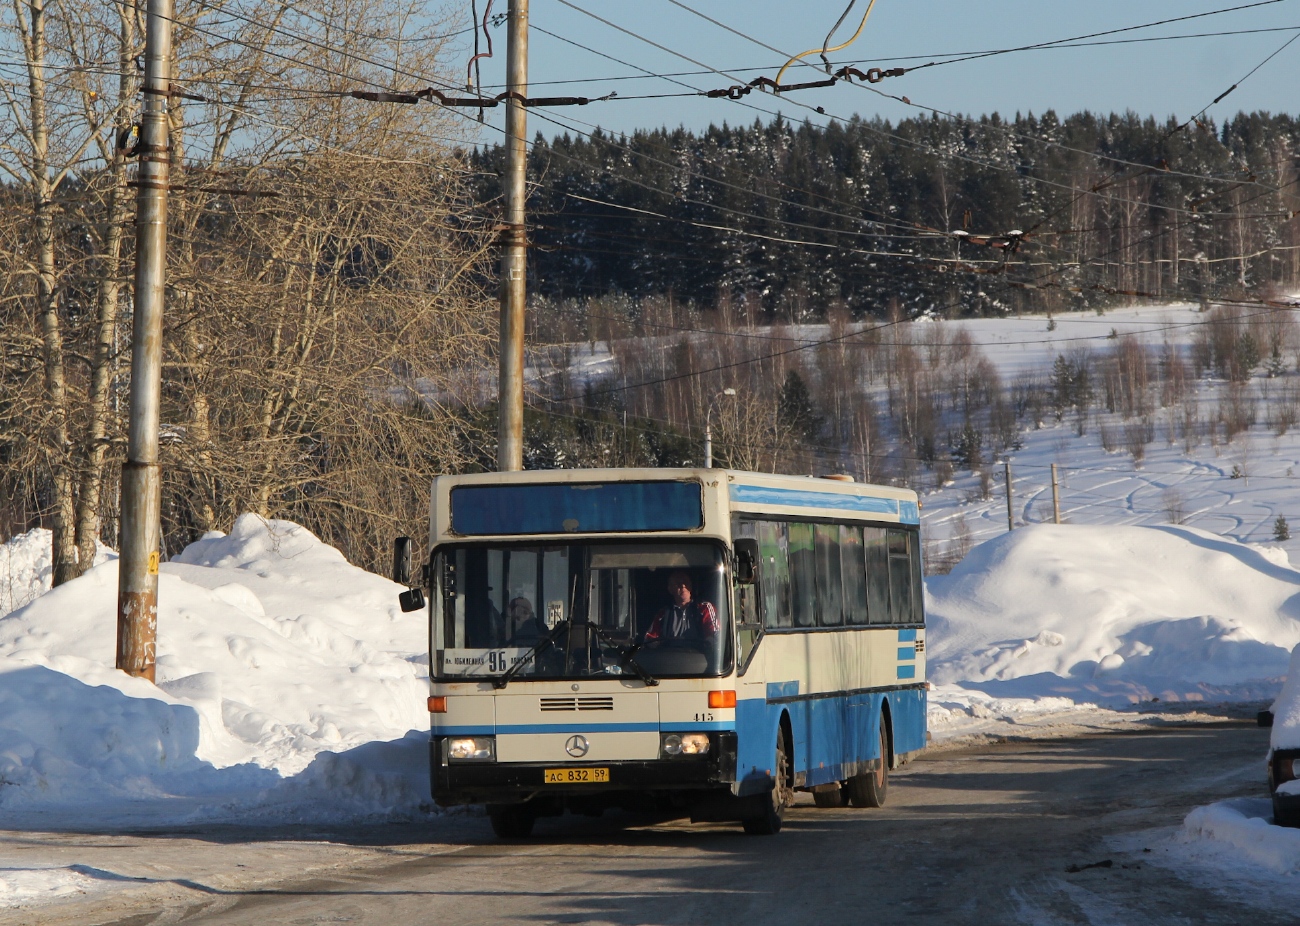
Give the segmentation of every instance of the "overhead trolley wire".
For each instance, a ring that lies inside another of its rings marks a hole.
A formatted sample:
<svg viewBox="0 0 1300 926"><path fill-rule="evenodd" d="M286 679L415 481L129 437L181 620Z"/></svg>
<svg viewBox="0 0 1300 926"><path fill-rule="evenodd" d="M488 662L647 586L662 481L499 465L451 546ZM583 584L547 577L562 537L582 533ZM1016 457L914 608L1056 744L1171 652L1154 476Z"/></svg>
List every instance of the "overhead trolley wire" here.
<svg viewBox="0 0 1300 926"><path fill-rule="evenodd" d="M306 62L270 51L263 50L268 54L291 62L301 66L314 68L320 70L338 77L342 77L346 79L357 79L354 77L350 77L332 69L323 67L313 62ZM395 73L404 73L397 68L387 65L383 65L368 59L366 59L344 50L330 48L329 46L322 46L333 52L345 57L382 67ZM709 203L698 203L703 206L725 212L730 211L715 204ZM821 233L825 233L829 231L832 233L837 233L842 234L846 232L839 230L829 230L813 225L813 229ZM897 255L882 252L877 256L903 256L914 259L919 256L912 254L902 255ZM790 203L786 201L788 204L798 208L808 208L807 204ZM252 20L247 17L241 17L246 20L266 28L266 24L260 23L256 20ZM568 128L572 131L578 131L579 134L585 134L578 130L565 126L561 123L557 123L563 128ZM770 221L771 219L764 217L748 216L753 218L757 218L763 221ZM793 239L787 239L792 243L806 243ZM677 220L669 217L665 217L673 221ZM723 230L738 231L734 229L725 229ZM703 176L702 179L712 179ZM782 224L792 224L787 221ZM278 30L283 34L285 30ZM374 83L367 80L364 82ZM656 188L648 187L652 190ZM287 34L294 35L292 32ZM851 231L846 233L853 234ZM572 6L574 4L565 4ZM610 204L616 206L619 204ZM778 218L776 221L781 222ZM459 113L457 115L465 115ZM576 7L574 9L580 9ZM321 43L315 43L319 45Z"/></svg>
<svg viewBox="0 0 1300 926"><path fill-rule="evenodd" d="M849 81L850 85L873 92L880 96L892 99L921 110L944 116L951 120L976 127L986 131L994 128L963 116L912 102L909 98L886 93L872 86ZM1096 152L1089 152L1046 139L1017 132L1005 126L995 128L1036 144L1042 144L1097 159L1139 167L1151 166ZM1263 1L1185 17L1179 17L1136 26L1096 33L1074 38L1086 38L1142 29L1173 22L1230 12L1282 2L1285 0L1263 0ZM666 0L670 3L714 25L765 49L781 54L786 53L695 9L681 0ZM1198 179L1214 182L1234 182L1241 178L1219 178L1211 176L1177 171L1166 167L1161 171L1172 175ZM966 60L1014 51L1018 51L1050 46L1058 43L1048 42L1030 46L1021 46L1017 48L976 54L960 60ZM933 65L923 65L905 69L910 71ZM791 101L806 108L816 109L795 101ZM831 116L833 120L846 121L841 117ZM1300 27L1296 27L1297 35L1300 36ZM1074 39L1063 39L1058 42L1072 41ZM715 72L730 78L731 75Z"/></svg>

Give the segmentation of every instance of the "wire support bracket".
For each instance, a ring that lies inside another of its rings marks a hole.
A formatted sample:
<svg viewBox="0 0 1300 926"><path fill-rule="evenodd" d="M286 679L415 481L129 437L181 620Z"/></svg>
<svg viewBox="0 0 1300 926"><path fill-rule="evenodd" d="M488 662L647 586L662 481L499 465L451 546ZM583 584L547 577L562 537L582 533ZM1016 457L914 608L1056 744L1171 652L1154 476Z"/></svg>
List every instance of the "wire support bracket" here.
<svg viewBox="0 0 1300 926"><path fill-rule="evenodd" d="M738 100L757 89L779 94L785 92L830 87L842 81L850 82L854 79L874 84L888 78L904 76L908 69L903 67L884 69L874 67L864 71L847 66L841 68L829 77L821 80L789 84L781 84L765 76L761 76L745 84L738 84L726 88L702 91L701 95L711 98L726 98L732 100Z"/></svg>
<svg viewBox="0 0 1300 926"><path fill-rule="evenodd" d="M528 97L515 91L507 91L492 97L462 97L452 96L430 87L415 93L403 93L355 90L347 92L347 96L364 101L410 105L418 104L422 100L434 100L445 107L492 108L507 100L514 100L526 107L586 106L590 103L612 100L617 97L616 91L598 98L578 97Z"/></svg>

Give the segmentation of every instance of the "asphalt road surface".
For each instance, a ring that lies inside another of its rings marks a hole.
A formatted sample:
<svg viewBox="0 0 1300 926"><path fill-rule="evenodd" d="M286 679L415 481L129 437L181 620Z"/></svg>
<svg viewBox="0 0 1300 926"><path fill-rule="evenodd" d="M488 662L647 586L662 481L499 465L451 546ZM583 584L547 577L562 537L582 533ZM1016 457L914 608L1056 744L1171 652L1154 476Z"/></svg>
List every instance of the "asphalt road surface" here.
<svg viewBox="0 0 1300 926"><path fill-rule="evenodd" d="M777 837L745 836L738 826L648 820L611 813L599 818L541 819L531 840L499 843L482 817L451 817L420 825L357 828L342 831L230 828L124 834L0 834L0 848L26 846L65 865L73 857L105 878L139 879L129 887L55 906L0 912L0 921L54 924L399 924L568 923L637 924L1013 924L1294 924L1300 911L1285 898L1175 867L1159 848L1144 854L1144 840L1159 846L1193 806L1229 797L1265 795L1262 760L1269 732L1235 721L1124 733L984 746L928 755L894 775L886 809L816 809L803 794Z"/></svg>

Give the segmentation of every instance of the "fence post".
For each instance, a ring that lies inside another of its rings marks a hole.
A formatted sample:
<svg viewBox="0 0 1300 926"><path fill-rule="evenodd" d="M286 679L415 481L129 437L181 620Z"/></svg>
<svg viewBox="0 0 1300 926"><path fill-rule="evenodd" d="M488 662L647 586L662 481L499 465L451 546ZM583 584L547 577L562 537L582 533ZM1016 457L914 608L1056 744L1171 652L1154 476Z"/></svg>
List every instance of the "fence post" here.
<svg viewBox="0 0 1300 926"><path fill-rule="evenodd" d="M1014 529L1013 511L1013 497L1011 467L1009 461L1004 461L1004 472L1007 512L1007 523L1009 532Z"/></svg>
<svg viewBox="0 0 1300 926"><path fill-rule="evenodd" d="M1058 482L1058 466L1054 462L1051 466L1052 492L1054 519L1054 523L1061 524L1060 506Z"/></svg>

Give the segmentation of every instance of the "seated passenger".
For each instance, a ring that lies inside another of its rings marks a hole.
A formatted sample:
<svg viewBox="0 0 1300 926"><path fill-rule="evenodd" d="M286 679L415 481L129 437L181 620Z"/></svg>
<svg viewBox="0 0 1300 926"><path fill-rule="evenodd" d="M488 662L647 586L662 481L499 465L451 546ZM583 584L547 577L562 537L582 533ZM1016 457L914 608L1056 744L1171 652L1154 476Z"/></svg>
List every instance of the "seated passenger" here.
<svg viewBox="0 0 1300 926"><path fill-rule="evenodd" d="M716 608L710 602L693 600L692 581L689 572L678 570L671 573L668 578L669 605L656 614L644 636L645 644L664 641L713 642L719 633L720 624Z"/></svg>

